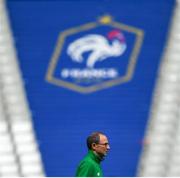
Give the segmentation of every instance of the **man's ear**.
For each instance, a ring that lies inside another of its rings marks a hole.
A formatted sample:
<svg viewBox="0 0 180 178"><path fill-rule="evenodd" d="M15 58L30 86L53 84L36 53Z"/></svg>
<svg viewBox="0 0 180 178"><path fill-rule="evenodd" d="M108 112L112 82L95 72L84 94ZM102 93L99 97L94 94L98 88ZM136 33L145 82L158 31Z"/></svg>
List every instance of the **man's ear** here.
<svg viewBox="0 0 180 178"><path fill-rule="evenodd" d="M92 143L92 150L95 150L96 146L96 144L94 143Z"/></svg>

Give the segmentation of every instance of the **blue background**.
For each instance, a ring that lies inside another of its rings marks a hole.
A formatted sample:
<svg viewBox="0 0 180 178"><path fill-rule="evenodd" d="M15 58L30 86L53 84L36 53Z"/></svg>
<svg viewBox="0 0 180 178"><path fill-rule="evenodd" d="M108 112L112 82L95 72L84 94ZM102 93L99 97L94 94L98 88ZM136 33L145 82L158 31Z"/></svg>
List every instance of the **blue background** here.
<svg viewBox="0 0 180 178"><path fill-rule="evenodd" d="M86 143L86 138L92 131L102 131L108 135L111 148L111 151L102 165L104 176L135 176L138 162L139 161L145 129L149 113L151 101L161 57L166 40L169 25L174 5L174 0L153 0L149 1L143 0L80 0L72 1L68 0L44 1L28 1L8 0L7 4L16 47L18 53L19 61L32 114L37 138L47 176L74 176L77 166L79 162L87 152ZM53 85L45 81L45 77L53 50L60 32L66 29L93 21L105 14L109 14L113 16L116 21L142 29L145 33L145 37L132 80L126 83L96 92L89 94L82 94Z"/></svg>

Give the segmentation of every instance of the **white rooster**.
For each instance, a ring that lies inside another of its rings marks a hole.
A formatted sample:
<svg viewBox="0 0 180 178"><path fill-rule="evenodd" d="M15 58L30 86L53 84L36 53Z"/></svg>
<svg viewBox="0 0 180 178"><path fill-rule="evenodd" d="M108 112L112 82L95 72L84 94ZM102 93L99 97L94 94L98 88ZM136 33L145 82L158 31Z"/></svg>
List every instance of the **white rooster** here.
<svg viewBox="0 0 180 178"><path fill-rule="evenodd" d="M91 52L88 57L87 62L87 67L92 68L93 68L95 64L97 61L101 61L109 57L116 57L122 55L126 49L126 45L124 37L122 33L118 30L114 30L110 32L109 32L107 36L107 38L111 41L112 41L110 45L110 43L105 37L101 35L93 34L87 35L77 40L76 40L70 44L67 50L67 53L72 59L73 60L77 62L83 62L83 53L87 52Z"/></svg>

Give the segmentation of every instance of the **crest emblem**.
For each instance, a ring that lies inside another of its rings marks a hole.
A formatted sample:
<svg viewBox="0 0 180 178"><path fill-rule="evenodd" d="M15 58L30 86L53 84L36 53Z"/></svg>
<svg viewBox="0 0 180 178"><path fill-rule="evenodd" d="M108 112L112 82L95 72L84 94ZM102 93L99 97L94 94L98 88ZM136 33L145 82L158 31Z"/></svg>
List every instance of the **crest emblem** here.
<svg viewBox="0 0 180 178"><path fill-rule="evenodd" d="M124 24L113 21L110 16L105 16L98 19L98 21L82 25L81 26L65 30L65 31L60 33L56 47L50 63L46 77L47 81L58 86L64 87L78 92L85 93L89 93L94 92L98 90L110 87L121 84L127 82L132 78L143 38L143 31L134 27L128 26Z"/></svg>
<svg viewBox="0 0 180 178"><path fill-rule="evenodd" d="M67 51L68 53L74 61L78 62L82 62L83 60L83 53L85 53L89 51L91 51L87 59L86 67L90 68L94 68L95 63L99 61L101 61L107 59L111 57L117 57L121 56L124 52L126 48L126 45L125 40L123 35L120 31L116 30L112 30L114 31L109 32L107 36L107 38L104 36L97 34L93 34L87 35L81 38L76 40L70 44ZM112 42L112 44L110 44L109 40L113 41Z"/></svg>

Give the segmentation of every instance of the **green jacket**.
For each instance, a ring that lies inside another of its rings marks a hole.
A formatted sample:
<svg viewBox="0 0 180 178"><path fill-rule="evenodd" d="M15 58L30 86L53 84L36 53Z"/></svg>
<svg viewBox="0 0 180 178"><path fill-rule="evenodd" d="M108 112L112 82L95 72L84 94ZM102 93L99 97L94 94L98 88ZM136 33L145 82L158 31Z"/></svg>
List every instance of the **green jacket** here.
<svg viewBox="0 0 180 178"><path fill-rule="evenodd" d="M76 173L76 177L102 177L102 171L100 165L100 161L101 161L99 157L98 159L98 156L93 153L94 152L90 150L87 155L80 163L77 169Z"/></svg>

